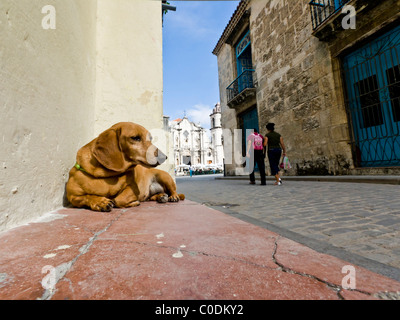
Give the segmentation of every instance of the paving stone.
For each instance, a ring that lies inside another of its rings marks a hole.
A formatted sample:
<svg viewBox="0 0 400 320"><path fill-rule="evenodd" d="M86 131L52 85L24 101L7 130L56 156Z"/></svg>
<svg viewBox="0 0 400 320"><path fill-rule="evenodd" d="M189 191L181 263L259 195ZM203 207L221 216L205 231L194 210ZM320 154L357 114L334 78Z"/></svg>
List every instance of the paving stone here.
<svg viewBox="0 0 400 320"><path fill-rule="evenodd" d="M395 226L400 224L400 218L389 218L391 217L384 219L376 221L375 224L376 224L389 227L395 227Z"/></svg>
<svg viewBox="0 0 400 320"><path fill-rule="evenodd" d="M191 181L184 177L177 179L177 185L186 191L188 197L200 202L215 198L215 190L219 191L218 198L233 197L237 203L247 203L247 208L245 212L241 206L229 209L233 212L254 217L261 221L265 221L279 228L307 237L329 243L332 239L343 248L369 258L373 257L362 244L371 243L378 237L383 241L392 242L400 238L400 196L400 185L361 183L304 181L294 181L287 179L282 186L278 187L270 185L265 188L259 186L255 188L249 188L247 177L242 180L213 180L212 176L205 179L200 177ZM396 251L384 261L390 266L400 268L400 256ZM377 262L381 261L380 257L387 254L382 245L374 246ZM251 214L257 206L257 217ZM357 244L354 242L358 237L363 240ZM298 218L296 224L290 220Z"/></svg>

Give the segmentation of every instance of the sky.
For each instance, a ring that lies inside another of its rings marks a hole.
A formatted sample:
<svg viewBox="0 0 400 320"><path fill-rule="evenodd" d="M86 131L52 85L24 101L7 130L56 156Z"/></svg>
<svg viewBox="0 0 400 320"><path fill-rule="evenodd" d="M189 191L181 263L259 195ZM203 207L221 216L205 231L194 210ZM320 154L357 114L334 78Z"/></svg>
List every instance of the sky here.
<svg viewBox="0 0 400 320"><path fill-rule="evenodd" d="M186 115L189 119L207 129L211 128L209 115L214 107L219 101L220 95L219 91L217 57L212 52L240 1L170 1L170 5L176 6L176 11L170 11L164 15L163 30L163 66L164 88L163 97L164 115L169 116L171 121Z"/></svg>

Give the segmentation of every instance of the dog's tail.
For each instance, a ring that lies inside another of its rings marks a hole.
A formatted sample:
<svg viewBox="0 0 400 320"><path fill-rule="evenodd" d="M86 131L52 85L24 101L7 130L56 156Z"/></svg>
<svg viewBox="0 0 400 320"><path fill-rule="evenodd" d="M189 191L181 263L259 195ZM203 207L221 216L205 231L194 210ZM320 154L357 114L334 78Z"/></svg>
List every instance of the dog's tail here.
<svg viewBox="0 0 400 320"><path fill-rule="evenodd" d="M183 194L178 194L179 198L181 201L185 200L185 195Z"/></svg>

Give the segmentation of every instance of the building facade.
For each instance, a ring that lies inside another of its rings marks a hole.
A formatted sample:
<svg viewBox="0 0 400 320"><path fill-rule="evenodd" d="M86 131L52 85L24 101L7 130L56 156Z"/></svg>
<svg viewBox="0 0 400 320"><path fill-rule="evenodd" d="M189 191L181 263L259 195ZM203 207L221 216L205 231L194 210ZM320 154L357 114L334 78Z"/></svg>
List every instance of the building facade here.
<svg viewBox="0 0 400 320"><path fill-rule="evenodd" d="M321 0L317 1L263 0L243 0L239 4L212 53L217 55L222 116L222 126L229 130L259 128L262 135L266 133L265 125L269 122L273 122L277 131L282 134L286 143L288 155L293 167L287 174L308 175L368 174L400 174L400 72L400 31L399 27L400 3L395 0ZM241 174L242 163L233 162L225 167L228 175ZM242 148L235 147L232 152L241 154Z"/></svg>
<svg viewBox="0 0 400 320"><path fill-rule="evenodd" d="M170 122L170 129L172 136L175 166L186 165L204 165L212 162L211 144L206 130L199 125L192 122L185 116L183 119L177 119Z"/></svg>
<svg viewBox="0 0 400 320"><path fill-rule="evenodd" d="M224 156L222 141L221 112L219 103L214 107L210 116L211 127L209 132L198 124L191 121L185 116L181 120L180 118L172 121L169 121L168 117L165 117L165 123L168 123L168 130L170 133L172 143L168 144L173 146L173 157L175 167L186 165L190 165L198 168L211 165L222 167Z"/></svg>
<svg viewBox="0 0 400 320"><path fill-rule="evenodd" d="M163 125L162 87L162 1L132 0L68 0L1 0L0 5L0 112L1 143L0 154L0 231L22 224L63 206L64 193L69 171L75 163L77 150L117 122L130 121L138 123L150 130L161 132ZM166 146L158 145L164 151Z"/></svg>

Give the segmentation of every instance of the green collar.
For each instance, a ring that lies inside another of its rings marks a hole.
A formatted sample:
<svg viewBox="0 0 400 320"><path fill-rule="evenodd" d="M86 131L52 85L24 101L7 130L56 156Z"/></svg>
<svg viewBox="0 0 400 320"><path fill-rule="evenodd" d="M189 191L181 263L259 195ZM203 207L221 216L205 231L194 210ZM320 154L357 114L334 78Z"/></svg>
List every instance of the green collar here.
<svg viewBox="0 0 400 320"><path fill-rule="evenodd" d="M76 163L74 167L78 170L79 170L85 173L89 174L86 170L77 163Z"/></svg>

